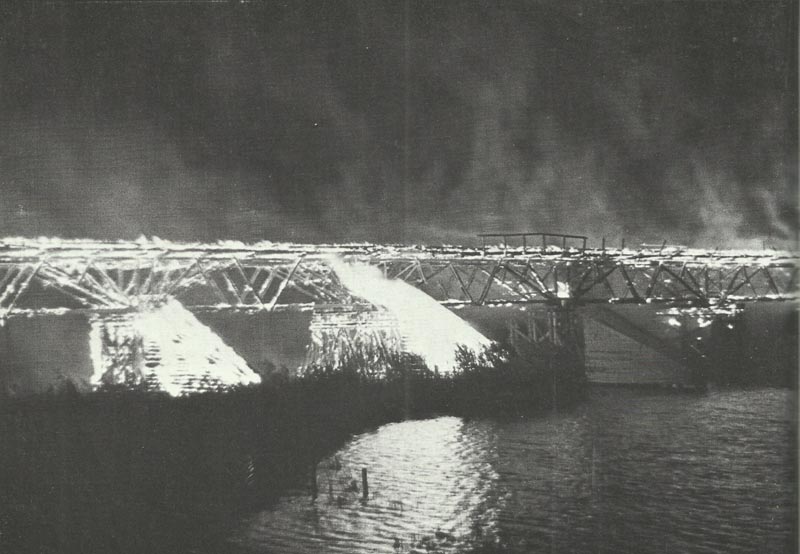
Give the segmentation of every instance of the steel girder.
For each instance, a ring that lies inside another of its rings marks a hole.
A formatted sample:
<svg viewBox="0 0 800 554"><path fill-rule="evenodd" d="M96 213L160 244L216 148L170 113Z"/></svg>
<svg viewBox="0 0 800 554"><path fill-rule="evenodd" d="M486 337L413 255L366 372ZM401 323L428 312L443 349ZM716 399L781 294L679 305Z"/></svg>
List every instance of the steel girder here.
<svg viewBox="0 0 800 554"><path fill-rule="evenodd" d="M368 305L345 288L332 268L332 258L377 266L387 278L404 280L447 306L523 304L658 303L713 306L734 302L797 299L797 267L795 254L766 251L653 251L564 249L550 247L537 251L488 247L483 250L455 247L427 247L360 245L222 244L208 245L168 243L105 243L85 241L42 242L25 239L0 240L0 316L78 311L102 312L134 310L143 302L157 302L173 296L191 310L283 311L288 310L310 311L319 306Z"/></svg>
<svg viewBox="0 0 800 554"><path fill-rule="evenodd" d="M737 302L796 299L797 268L792 264L766 264L743 260L738 262L721 264L662 261L553 259L549 260L515 257L509 258L474 260L397 260L380 262L387 277L401 279L420 288L444 304L500 305L508 303L535 303L554 304L568 301L577 304L606 303L686 303L703 306Z"/></svg>
<svg viewBox="0 0 800 554"><path fill-rule="evenodd" d="M126 261L110 260L94 256L70 260L51 259L46 256L36 263L0 264L0 316L30 314L62 313L68 311L113 312L133 310L143 303L157 303L169 297L176 298L193 311L230 309L244 311L311 311L318 305L360 304L343 286L328 264L298 256L289 259L253 260L219 256L171 257L167 254L146 259Z"/></svg>

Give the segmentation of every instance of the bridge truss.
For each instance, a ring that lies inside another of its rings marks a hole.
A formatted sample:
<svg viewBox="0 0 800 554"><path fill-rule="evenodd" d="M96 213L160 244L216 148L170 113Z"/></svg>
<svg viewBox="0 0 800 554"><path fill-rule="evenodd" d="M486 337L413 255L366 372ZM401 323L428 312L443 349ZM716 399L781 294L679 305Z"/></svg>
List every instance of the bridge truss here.
<svg viewBox="0 0 800 554"><path fill-rule="evenodd" d="M251 245L237 243L187 244L158 241L114 242L43 239L7 239L0 242L0 317L79 311L110 312L137 310L143 303L175 298L190 310L305 311L331 306L373 309L367 302L350 293L337 276L332 265L334 259L375 266L389 279L400 279L422 290L447 307L523 304L576 305L599 303L653 303L709 307L742 302L797 300L797 271L796 254L772 251L715 251L692 249L593 249L549 246L536 249L501 246L484 248L388 246L362 244L340 245L313 245L262 243Z"/></svg>

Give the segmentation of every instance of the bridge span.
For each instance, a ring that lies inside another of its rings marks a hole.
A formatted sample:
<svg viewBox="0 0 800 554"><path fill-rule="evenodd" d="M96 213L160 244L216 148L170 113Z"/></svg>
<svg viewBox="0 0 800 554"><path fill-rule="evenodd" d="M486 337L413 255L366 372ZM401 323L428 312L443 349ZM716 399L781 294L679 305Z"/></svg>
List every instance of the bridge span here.
<svg viewBox="0 0 800 554"><path fill-rule="evenodd" d="M370 307L344 286L331 265L334 259L377 267L387 279L399 279L418 288L446 306L501 306L518 304L573 305L604 304L660 304L712 308L740 302L793 301L797 299L797 254L771 250L713 250L672 247L628 248L585 248L585 243L531 246L487 245L480 247L354 244L332 245L221 242L210 244L166 242L156 239L131 242L106 242L83 240L6 238L0 241L0 317L75 312L103 313L135 310L143 302L176 297L188 310L307 311L334 306Z"/></svg>
<svg viewBox="0 0 800 554"><path fill-rule="evenodd" d="M409 329L428 329L432 320L421 316L408 323L374 297L370 301L357 295L352 277L345 278L342 264L353 264L358 272L369 271L370 279L407 282L451 310L473 307L483 316L493 313L507 326L507 338L513 347L546 355L555 349L571 354L570 365L618 372L626 356L636 361L631 370L639 380L642 352L649 351L653 366L670 368L671 376L687 374L690 357L707 356L709 339L722 337L741 314L744 303L791 303L797 300L797 261L794 253L769 250L719 251L670 247L617 248L586 248L585 238L561 235L560 244L549 244L550 235L533 245L522 235L522 244L511 245L506 235L501 244L486 243L480 247L354 244L332 245L221 242L210 244L166 242L156 239L131 242L8 238L0 240L0 322L42 316L53 326L53 316L71 315L89 323L91 386L154 380L177 391L190 390L198 373L217 380L223 377L255 379L244 360L184 312L214 317L213 313L268 314L274 312L311 312L306 358L300 368L336 364L353 352L371 359L377 371L393 352L415 351ZM222 366L238 369L236 375L218 375ZM181 314L181 321L167 321L169 314ZM24 321L6 327L26 328ZM163 318L151 326L148 317ZM651 303L652 309L634 309ZM164 338L164 329L175 335Z"/></svg>

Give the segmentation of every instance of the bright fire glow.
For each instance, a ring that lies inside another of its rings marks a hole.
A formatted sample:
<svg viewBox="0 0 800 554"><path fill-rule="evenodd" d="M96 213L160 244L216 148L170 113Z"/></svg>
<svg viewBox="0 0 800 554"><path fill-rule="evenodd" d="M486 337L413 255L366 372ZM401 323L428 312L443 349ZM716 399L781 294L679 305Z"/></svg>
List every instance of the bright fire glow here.
<svg viewBox="0 0 800 554"><path fill-rule="evenodd" d="M456 368L455 353L459 344L480 352L485 346L491 345L491 341L425 293L400 280L386 279L378 268L364 264L348 263L335 257L330 263L342 283L349 291L375 305L387 309L397 320L404 344L404 350L421 356L429 368L444 373L451 373Z"/></svg>
<svg viewBox="0 0 800 554"><path fill-rule="evenodd" d="M91 350L94 364L93 385L99 385L103 382L103 375L112 375L107 371L112 367L116 375L124 375L124 370L141 372L141 377L172 396L208 390L229 388L233 386L257 384L261 379L234 350L175 299L170 299L156 307L146 308L132 315L126 324L106 324L99 318L93 322ZM105 337L97 330L102 326L112 328L113 332L105 331Z"/></svg>

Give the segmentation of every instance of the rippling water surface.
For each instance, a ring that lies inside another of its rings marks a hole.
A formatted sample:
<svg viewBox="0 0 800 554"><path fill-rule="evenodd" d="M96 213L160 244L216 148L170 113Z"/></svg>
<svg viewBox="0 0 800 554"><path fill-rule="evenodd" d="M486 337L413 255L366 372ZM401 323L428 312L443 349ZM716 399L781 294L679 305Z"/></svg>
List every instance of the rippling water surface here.
<svg viewBox="0 0 800 554"><path fill-rule="evenodd" d="M466 421L451 417L391 424L356 438L319 466L319 498L313 503L306 491L285 497L277 506L247 518L236 532L234 542L254 552L299 553L342 552L462 552L491 545L494 551L566 553L795 552L793 537L796 529L794 392L774 389L719 391L697 396L612 388L592 390L589 402L569 413L509 421ZM370 497L361 500L361 468L368 468Z"/></svg>

